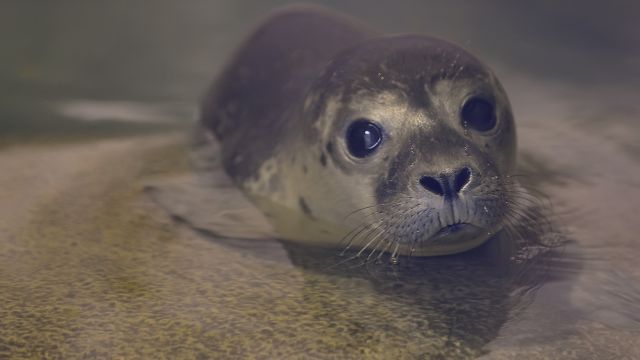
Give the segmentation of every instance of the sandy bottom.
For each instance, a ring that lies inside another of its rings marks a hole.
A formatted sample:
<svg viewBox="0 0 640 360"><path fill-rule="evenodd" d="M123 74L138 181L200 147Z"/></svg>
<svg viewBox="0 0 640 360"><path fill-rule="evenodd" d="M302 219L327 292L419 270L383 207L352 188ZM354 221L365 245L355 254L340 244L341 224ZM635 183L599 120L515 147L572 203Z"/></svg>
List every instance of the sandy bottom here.
<svg viewBox="0 0 640 360"><path fill-rule="evenodd" d="M418 309L406 307L404 313L397 312L403 305L376 291L363 280L318 275L293 267L279 244L270 245L257 256L250 250L230 249L180 228L146 198L141 190L145 179L184 170L184 150L179 136L136 138L52 147L11 148L0 155L0 232L0 304L0 358L336 358L397 358L442 351L447 340L432 334ZM446 344L447 352L470 355L475 352L459 344Z"/></svg>
<svg viewBox="0 0 640 360"><path fill-rule="evenodd" d="M175 134L50 146L13 147L0 152L0 358L246 358L267 359L306 358L429 359L484 357L490 359L537 359L640 358L635 307L630 307L639 292L628 282L638 278L622 232L602 259L617 259L616 266L598 262L583 264L591 252L568 249L567 261L581 264L557 269L571 274L567 278L547 283L527 307L514 316L509 305L509 292L488 269L486 283L478 284L433 261L426 272L414 277L356 269L353 274L316 271L277 241L237 246L207 238L172 220L141 191L147 180L187 172L186 150L182 134ZM599 235L582 223L594 222L595 213L568 212L571 230L591 248ZM557 195L568 204L580 204L580 190Z"/></svg>

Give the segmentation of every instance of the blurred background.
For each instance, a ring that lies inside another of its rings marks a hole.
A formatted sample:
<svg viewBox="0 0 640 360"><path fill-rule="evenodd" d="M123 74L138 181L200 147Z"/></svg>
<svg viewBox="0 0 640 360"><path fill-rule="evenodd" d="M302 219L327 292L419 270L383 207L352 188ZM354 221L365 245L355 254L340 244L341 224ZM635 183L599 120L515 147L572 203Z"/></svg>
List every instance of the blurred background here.
<svg viewBox="0 0 640 360"><path fill-rule="evenodd" d="M36 133L61 134L117 131L119 122L127 122L129 130L162 126L172 126L194 117L193 111L203 92L243 37L271 10L289 1L157 0L152 2L119 0L109 1L70 1L4 0L0 6L0 137L4 139L17 135L30 137ZM518 74L604 92L635 93L640 85L640 31L636 23L640 16L640 5L632 1L539 1L526 3L509 1L393 1L375 2L352 0L316 2L360 18L382 32L419 32L444 38L464 46L494 68L509 90L509 74ZM616 108L621 103L634 101L616 99Z"/></svg>

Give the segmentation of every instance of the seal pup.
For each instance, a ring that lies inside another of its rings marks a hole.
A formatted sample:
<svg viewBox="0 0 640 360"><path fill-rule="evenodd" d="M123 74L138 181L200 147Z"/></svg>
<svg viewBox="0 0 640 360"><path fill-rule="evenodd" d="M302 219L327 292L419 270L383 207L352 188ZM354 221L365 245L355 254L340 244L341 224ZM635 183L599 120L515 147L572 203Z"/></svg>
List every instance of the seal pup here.
<svg viewBox="0 0 640 360"><path fill-rule="evenodd" d="M429 256L458 253L478 246L509 224L517 214L512 204L517 202L519 190L511 175L515 166L516 137L513 116L506 93L492 71L478 59L460 47L446 41L423 35L380 35L349 18L315 6L292 6L274 13L251 34L221 73L205 97L201 110L201 125L219 142L222 166L231 179L268 218L280 238L292 241L343 247L371 257L384 254Z"/></svg>

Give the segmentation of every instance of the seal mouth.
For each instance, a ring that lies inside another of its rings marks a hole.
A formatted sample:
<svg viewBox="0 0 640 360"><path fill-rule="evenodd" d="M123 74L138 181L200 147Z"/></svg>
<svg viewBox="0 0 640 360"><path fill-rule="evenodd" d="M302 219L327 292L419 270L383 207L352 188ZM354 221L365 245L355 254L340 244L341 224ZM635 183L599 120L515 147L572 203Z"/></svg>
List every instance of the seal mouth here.
<svg viewBox="0 0 640 360"><path fill-rule="evenodd" d="M440 229L434 236L446 236L456 234L466 229L471 230L474 226L468 223L460 222L462 223L457 223L445 226Z"/></svg>
<svg viewBox="0 0 640 360"><path fill-rule="evenodd" d="M443 242L449 243L454 242L464 242L474 238L477 236L478 230L481 228L469 223L462 222L458 223L447 225L441 228L433 235L431 237L432 240L438 243Z"/></svg>
<svg viewBox="0 0 640 360"><path fill-rule="evenodd" d="M454 234L459 232L466 228L473 227L473 225L466 223L457 223L449 225L448 225L441 228L435 235L436 236L444 236Z"/></svg>

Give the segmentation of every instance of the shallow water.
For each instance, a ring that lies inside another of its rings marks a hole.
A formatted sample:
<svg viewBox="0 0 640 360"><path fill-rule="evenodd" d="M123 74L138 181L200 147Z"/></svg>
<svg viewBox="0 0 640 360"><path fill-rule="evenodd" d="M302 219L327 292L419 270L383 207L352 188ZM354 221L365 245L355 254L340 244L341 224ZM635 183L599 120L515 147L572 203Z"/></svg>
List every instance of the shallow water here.
<svg viewBox="0 0 640 360"><path fill-rule="evenodd" d="M103 4L16 2L0 5L0 36L4 45L0 67L0 305L0 358L470 358L640 358L640 279L637 210L640 206L640 107L637 102L640 37L631 21L635 9L602 4L575 7L550 2L519 9L507 2L490 2L482 6L451 2L388 4L373 7L364 2L337 2L333 5L387 31L415 31L439 35L462 44L492 65L508 91L517 119L520 163L527 165L527 178L553 203L553 221L568 244L520 265L492 251L500 242L457 256L358 266L348 262L336 267L335 252L274 241L255 242L215 238L169 217L143 190L149 183L189 172L185 129L191 126L198 97L233 48L254 22L279 2L155 2L153 7L118 0Z"/></svg>

